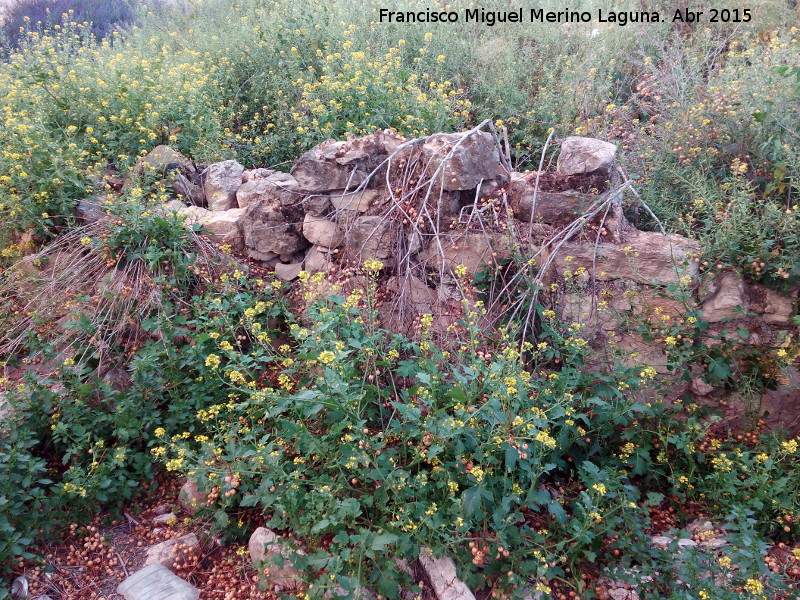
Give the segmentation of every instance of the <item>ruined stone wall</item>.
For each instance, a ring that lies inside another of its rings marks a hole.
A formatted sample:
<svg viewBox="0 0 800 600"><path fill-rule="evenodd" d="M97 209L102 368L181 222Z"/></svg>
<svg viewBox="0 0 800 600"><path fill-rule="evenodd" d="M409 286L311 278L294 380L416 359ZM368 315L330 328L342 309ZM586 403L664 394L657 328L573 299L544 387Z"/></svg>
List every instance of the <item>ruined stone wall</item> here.
<svg viewBox="0 0 800 600"><path fill-rule="evenodd" d="M700 244L678 235L636 230L622 215L622 199L632 185L615 166L616 146L596 139L572 137L563 141L555 172L517 172L511 169L496 135L477 129L462 133L434 135L422 140L408 140L386 131L344 141L327 141L303 154L288 173L259 168L249 169L232 160L197 167L167 147L159 147L142 161L163 173L179 167L171 186L181 196L165 208L185 214L189 224L201 223L214 239L273 269L279 278L290 281L302 272L331 274L371 259L383 263L385 293L393 299L382 313L385 326L407 333L418 314L433 313L442 330L461 313L460 276L501 271L512 256L530 261L553 309L563 323L581 323L582 333L598 351L620 349L630 358L664 373L669 369L663 343L645 340L634 325L654 319L682 321L691 312L711 324L707 338L739 336L738 342L774 350L791 328L798 290L783 295L726 271L699 279ZM695 384L694 393L711 393L707 385Z"/></svg>

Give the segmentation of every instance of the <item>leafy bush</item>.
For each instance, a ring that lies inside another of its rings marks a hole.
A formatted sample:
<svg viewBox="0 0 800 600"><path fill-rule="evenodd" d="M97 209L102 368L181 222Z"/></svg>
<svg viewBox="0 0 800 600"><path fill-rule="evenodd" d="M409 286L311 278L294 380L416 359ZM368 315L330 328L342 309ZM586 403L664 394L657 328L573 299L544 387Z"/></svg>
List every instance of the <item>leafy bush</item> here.
<svg viewBox="0 0 800 600"><path fill-rule="evenodd" d="M208 492L215 524L233 535L260 510L267 527L290 531L306 546L307 554L293 560L318 595L335 586L351 591L367 584L388 597L396 597L399 585L414 585L392 566L397 558L414 559L423 545L458 558L463 579L475 589L487 584L509 595L535 586L544 591L551 579L565 579L583 593L582 567L588 562L643 564L636 556L651 556L646 537L650 510L666 498L656 490L685 494L684 478L695 486L709 471L697 465L695 453L710 430L690 412L688 422L662 405L636 401L656 373L648 367L617 367L611 373L587 372L579 367L586 344L573 332L521 347L510 339L490 347L477 326L478 309L467 314L463 329L451 329L451 344L435 345L429 329L433 319L423 316L417 342L375 328L374 287L363 292L316 302L304 316L313 327L291 322L285 345L266 338L239 342L237 312L229 322L221 306L197 323L198 344L204 383L230 390L226 399L198 413L196 427L207 428L207 435L163 435L153 451L170 470L188 473ZM741 493L714 507L722 518L750 499ZM730 584L731 592L746 577L759 577L764 565L743 568ZM663 576L647 587L654 595L677 589ZM564 365L558 370L538 370L556 352ZM795 509L790 486L781 496ZM259 314L263 307L253 303L244 313ZM765 482L759 475L751 485Z"/></svg>

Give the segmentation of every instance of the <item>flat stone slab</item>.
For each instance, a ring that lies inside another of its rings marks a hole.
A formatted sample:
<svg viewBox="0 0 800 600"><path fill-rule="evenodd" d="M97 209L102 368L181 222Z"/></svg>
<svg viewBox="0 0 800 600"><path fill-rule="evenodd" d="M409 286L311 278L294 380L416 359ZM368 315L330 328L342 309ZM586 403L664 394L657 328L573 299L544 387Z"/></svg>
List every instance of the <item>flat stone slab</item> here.
<svg viewBox="0 0 800 600"><path fill-rule="evenodd" d="M199 600L200 594L199 590L187 582L173 574L170 570L161 565L154 565L145 568L135 573L118 585L117 592L127 600Z"/></svg>

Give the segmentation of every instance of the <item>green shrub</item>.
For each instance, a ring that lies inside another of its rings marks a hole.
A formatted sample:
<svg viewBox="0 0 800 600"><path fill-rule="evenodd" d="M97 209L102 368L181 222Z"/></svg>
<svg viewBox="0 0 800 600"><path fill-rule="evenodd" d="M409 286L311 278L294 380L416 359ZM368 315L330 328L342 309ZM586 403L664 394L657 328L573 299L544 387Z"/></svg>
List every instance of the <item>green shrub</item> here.
<svg viewBox="0 0 800 600"><path fill-rule="evenodd" d="M233 336L239 316L227 323L224 310L197 322L198 341L204 384L230 390L227 398L197 414L197 425L208 433L163 435L154 451L170 471L186 473L212 494L208 512L224 532L242 535L254 507L263 512L265 526L293 532L306 546L307 556L295 558L295 567L306 575L311 596L336 586L352 591L365 584L392 598L400 585L414 585L392 566L397 558L414 558L423 545L458 558L463 580L478 589L490 578L494 589L513 594L533 585L544 591L550 579L565 579L587 594L579 575L586 563L614 564L616 553L624 565L646 565L638 557L651 555L646 536L650 509L666 499L658 490L685 495L684 479L696 483L709 472L695 454L710 428L690 412L685 424L680 403L674 411L635 399L656 373L650 367L617 367L607 374L580 369L586 344L572 331L523 348L510 339L490 347L477 328L478 311L466 315L465 330L452 329L447 346L433 343L430 318L423 316L417 342L375 328L374 287L363 292L314 303L303 317L314 327L292 322L286 344L242 344ZM721 518L751 499L742 493L714 506ZM531 357L543 365L555 349L563 364L558 370L528 370ZM655 594L679 589L663 576L647 588ZM729 590L755 571L744 566ZM759 475L750 484L759 486L765 479ZM783 496L792 505L790 488Z"/></svg>

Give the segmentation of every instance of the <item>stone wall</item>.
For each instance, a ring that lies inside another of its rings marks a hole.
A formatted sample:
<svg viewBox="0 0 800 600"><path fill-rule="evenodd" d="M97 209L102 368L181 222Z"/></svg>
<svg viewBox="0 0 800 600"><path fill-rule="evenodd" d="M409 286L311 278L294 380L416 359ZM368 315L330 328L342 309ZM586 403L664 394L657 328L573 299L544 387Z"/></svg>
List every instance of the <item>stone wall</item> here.
<svg viewBox="0 0 800 600"><path fill-rule="evenodd" d="M344 141L327 141L302 155L288 173L259 168L249 169L232 160L199 167L165 146L157 148L140 163L163 174L177 169L169 181L180 199L171 201L165 209L185 214L188 224L202 223L210 237L273 269L282 280L293 280L302 271L336 275L371 258L384 264L386 308L382 311L384 325L408 334L417 315L432 312L443 330L462 312L459 274L499 273L512 254L535 263L548 302L564 323L582 323L582 333L597 349L620 348L635 362L647 363L663 373L668 370L663 344L645 342L631 323L654 318L680 320L694 310L711 325L707 338L748 335L737 341L774 350L785 339L780 333L791 330L798 290L784 294L744 281L729 271L699 277L700 244L683 236L636 230L622 215L621 198L631 183L621 179L615 164L616 146L599 140L575 137L564 139L555 171L539 173L511 171L494 134L476 129L468 132L434 135L422 140L408 140L386 131Z"/></svg>

